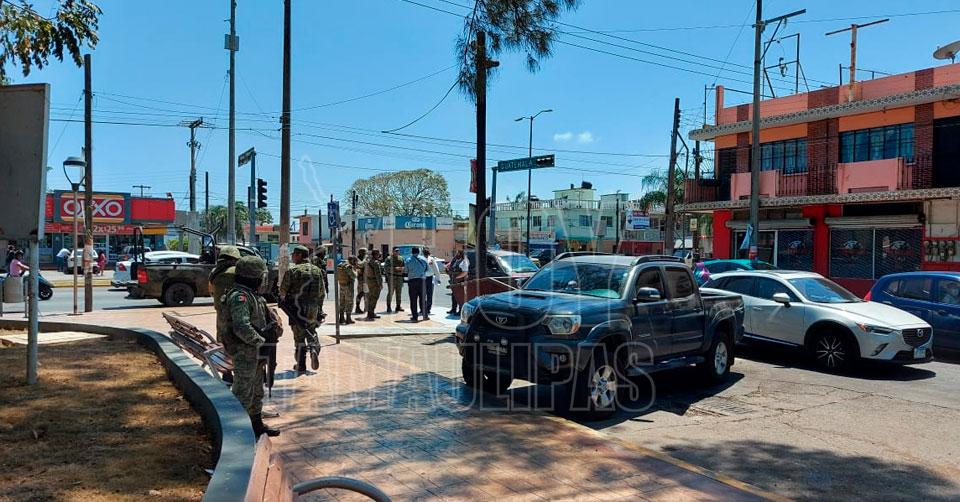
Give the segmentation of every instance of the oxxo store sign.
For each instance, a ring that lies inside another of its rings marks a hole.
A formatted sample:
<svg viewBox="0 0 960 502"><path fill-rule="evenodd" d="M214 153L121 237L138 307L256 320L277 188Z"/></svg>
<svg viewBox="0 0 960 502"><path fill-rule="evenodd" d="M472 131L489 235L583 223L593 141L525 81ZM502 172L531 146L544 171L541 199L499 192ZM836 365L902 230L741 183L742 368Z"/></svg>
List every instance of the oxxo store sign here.
<svg viewBox="0 0 960 502"><path fill-rule="evenodd" d="M129 224L130 206L129 194L115 193L98 193L93 195L92 206L93 223L100 224L104 233L118 233L109 231L114 225ZM84 207L84 197L80 193L76 202L73 199L73 192L59 191L54 193L54 222L73 222L75 218L83 219ZM98 233L95 226L93 232Z"/></svg>

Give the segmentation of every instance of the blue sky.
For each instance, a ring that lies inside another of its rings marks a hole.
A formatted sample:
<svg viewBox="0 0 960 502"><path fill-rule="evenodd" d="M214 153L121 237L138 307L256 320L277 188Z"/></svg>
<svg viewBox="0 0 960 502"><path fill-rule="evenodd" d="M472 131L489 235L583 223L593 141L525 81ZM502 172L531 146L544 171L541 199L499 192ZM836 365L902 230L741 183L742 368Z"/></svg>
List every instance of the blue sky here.
<svg viewBox="0 0 960 502"><path fill-rule="evenodd" d="M561 20L574 26L613 33L616 39L563 25L560 40L626 56L619 57L560 43L538 73L527 72L523 55L504 54L488 96L488 143L508 146L488 148L489 160L526 157L527 125L513 120L549 107L556 111L536 119L534 147L556 152L558 168L534 173L533 193L541 197L570 184L589 180L602 194L621 190L640 196L640 175L666 165L674 97L680 97L685 130L702 120L703 87L714 82L749 91L753 37L747 20L753 21L753 0L665 2L614 0L585 0L580 8ZM378 131L401 126L425 112L443 96L455 78L453 50L462 21L454 16L398 0L319 1L294 0L292 213L314 212L334 194L339 199L355 179L384 171L427 167L447 177L455 211L464 212L473 195L467 191L472 145L447 140L471 141L475 134L474 106L455 90L432 114L402 132L436 139L389 136ZM228 0L162 1L102 0L101 44L93 51L95 120L153 125L94 124L95 186L96 190L133 191L132 185L150 185L153 196L172 192L181 208L187 207L189 157L187 128L174 125L201 116L217 127L200 131L198 205L202 209L203 171L210 171L212 205L225 202L227 191L227 52L222 48L229 14ZM859 67L895 73L943 64L930 56L935 47L959 38L960 11L955 1L871 1L779 0L764 2L765 18L806 7L807 13L788 25L785 34L802 33L801 60L811 87L838 83L838 63L848 63L848 35L823 36L828 31L884 15L946 11L938 14L898 15L886 24L860 31ZM282 1L239 0L237 30L242 40L237 64L238 152L256 146L260 175L269 181L271 209L278 215L280 149L277 117L280 104ZM56 62L23 78L10 67L14 82L51 82L53 119L82 120L82 69ZM59 167L64 157L81 152L83 123L55 121L50 125L50 189L67 187ZM498 179L498 200L526 189L526 176L518 172ZM771 46L767 64L793 56L793 43ZM385 94L332 105L433 74L437 75ZM250 172L238 169L237 198L244 201ZM464 10L441 0L416 1L456 13ZM727 101L745 102L750 97L728 92ZM47 12L51 1L37 1L37 11Z"/></svg>

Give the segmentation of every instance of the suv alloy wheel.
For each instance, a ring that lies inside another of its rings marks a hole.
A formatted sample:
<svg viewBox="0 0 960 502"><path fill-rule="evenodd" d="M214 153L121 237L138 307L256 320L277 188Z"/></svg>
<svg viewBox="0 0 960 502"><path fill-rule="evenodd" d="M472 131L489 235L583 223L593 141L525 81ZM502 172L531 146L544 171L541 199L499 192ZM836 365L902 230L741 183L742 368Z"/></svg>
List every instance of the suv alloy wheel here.
<svg viewBox="0 0 960 502"><path fill-rule="evenodd" d="M620 392L622 385L620 372L614 354L602 347L597 347L593 352L591 360L586 367L575 375L572 392L574 411L582 412L589 420L600 420L610 417L617 409L619 404Z"/></svg>

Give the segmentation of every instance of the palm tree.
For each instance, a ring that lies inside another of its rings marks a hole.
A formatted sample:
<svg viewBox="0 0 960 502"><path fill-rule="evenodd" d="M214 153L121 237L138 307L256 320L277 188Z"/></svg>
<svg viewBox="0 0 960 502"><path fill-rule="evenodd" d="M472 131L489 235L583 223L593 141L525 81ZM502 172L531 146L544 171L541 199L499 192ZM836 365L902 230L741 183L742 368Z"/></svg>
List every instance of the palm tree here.
<svg viewBox="0 0 960 502"><path fill-rule="evenodd" d="M668 169L655 169L641 178L641 188L645 191L644 195L640 198L640 202L646 212L653 208L664 208L667 200L668 184ZM682 203L683 199L684 185L684 177L682 171L677 169L674 176L675 184L674 203Z"/></svg>
<svg viewBox="0 0 960 502"><path fill-rule="evenodd" d="M226 206L219 205L209 207L209 220L203 222L204 229L209 232L213 233L218 241L225 241L228 234L226 226L227 216ZM239 239L243 239L244 226L248 223L248 213L246 204L238 201L235 207L235 231L234 235ZM272 214L265 208L257 208L256 213L257 225L270 224L273 222Z"/></svg>

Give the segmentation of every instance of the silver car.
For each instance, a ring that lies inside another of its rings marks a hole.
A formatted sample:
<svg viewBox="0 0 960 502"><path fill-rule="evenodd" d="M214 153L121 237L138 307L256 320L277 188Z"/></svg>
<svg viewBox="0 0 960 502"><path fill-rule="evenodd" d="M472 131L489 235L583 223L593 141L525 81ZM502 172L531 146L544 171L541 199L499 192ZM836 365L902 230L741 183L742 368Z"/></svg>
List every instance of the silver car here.
<svg viewBox="0 0 960 502"><path fill-rule="evenodd" d="M845 369L860 358L907 364L929 362L933 357L932 343L933 335L931 326L916 316L891 306L862 300L844 288L816 273L793 271L739 271L714 275L704 286L704 290L715 289L741 294L745 304L744 338L766 341L805 348L811 353L819 365L830 370Z"/></svg>

